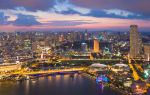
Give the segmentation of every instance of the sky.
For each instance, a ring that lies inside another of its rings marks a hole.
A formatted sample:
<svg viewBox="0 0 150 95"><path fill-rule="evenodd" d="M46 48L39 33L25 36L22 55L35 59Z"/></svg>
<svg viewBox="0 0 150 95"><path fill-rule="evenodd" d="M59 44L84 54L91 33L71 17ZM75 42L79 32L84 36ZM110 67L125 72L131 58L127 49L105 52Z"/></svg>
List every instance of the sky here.
<svg viewBox="0 0 150 95"><path fill-rule="evenodd" d="M140 30L143 31L149 31L150 29L150 0L0 0L0 31L23 31L38 30L42 31L49 30L82 30L86 29L91 30L108 30L121 31L125 31L129 30L129 26L133 24L134 24L138 25Z"/></svg>

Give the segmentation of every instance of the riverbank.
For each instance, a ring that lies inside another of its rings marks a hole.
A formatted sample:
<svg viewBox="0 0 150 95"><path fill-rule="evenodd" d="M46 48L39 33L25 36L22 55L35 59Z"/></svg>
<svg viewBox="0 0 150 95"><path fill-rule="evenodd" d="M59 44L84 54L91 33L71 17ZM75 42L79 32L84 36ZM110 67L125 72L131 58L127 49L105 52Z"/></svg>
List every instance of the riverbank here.
<svg viewBox="0 0 150 95"><path fill-rule="evenodd" d="M0 81L21 81L21 82L25 80L29 80L32 79L30 80L34 79L33 80L37 78L42 77L57 75L62 75L67 74L71 76L72 78L73 76L73 74L77 73L81 73L82 75L87 77L95 81L96 83L95 79L96 81L97 76L93 74L88 72L85 70L87 68L67 68L69 69L64 69L48 70L32 71L28 72L30 71L26 72L23 72L19 71L21 72L16 72L9 75L4 75L2 76L1 74ZM125 87L121 87L121 88L116 85L114 84L116 83L109 82L111 83L106 83L109 84L110 87L115 90L119 90L123 95L130 95L128 91L123 88Z"/></svg>
<svg viewBox="0 0 150 95"><path fill-rule="evenodd" d="M20 70L8 73L4 74L6 73L0 75L0 81L10 80L15 81L20 81L25 80L36 77L40 77L54 74L62 74L76 72L84 71L86 68L85 67L82 67L78 68L72 68L58 69L44 70L39 70L35 71L31 70L33 71L29 70L31 71Z"/></svg>
<svg viewBox="0 0 150 95"><path fill-rule="evenodd" d="M122 95L117 91L110 89L112 88L106 87L103 90L100 85L97 85L95 81L90 78L86 77L83 76L82 73L76 73L74 74L67 74L51 75L43 77L36 78L34 79L26 80L21 82L17 81L16 82L12 81L10 81L0 82L0 95L48 95L46 94L53 95Z"/></svg>
<svg viewBox="0 0 150 95"><path fill-rule="evenodd" d="M68 74L71 75L76 73L80 73L80 71L72 71L70 72L62 72L54 73L40 74L24 75L6 75L8 76L5 75L0 77L0 82L7 81L23 81L27 80L34 79L42 77L52 76L57 75L64 75Z"/></svg>
<svg viewBox="0 0 150 95"><path fill-rule="evenodd" d="M40 73L35 74L25 75L12 75L6 76L2 79L0 79L1 82L6 81L20 81L21 82L27 80L34 80L39 78L42 77L54 76L59 75L68 75L73 78L75 73L81 74L81 75L89 78L95 81L96 83L96 78L98 77L93 74L87 73L89 72L81 71L69 71L67 72L62 72L48 73L44 73L40 74L42 73L38 74ZM123 94L121 95L131 95L131 93L123 89L117 87L115 84L111 83L108 83L104 84L104 85L109 87L114 90L116 90L121 93Z"/></svg>
<svg viewBox="0 0 150 95"><path fill-rule="evenodd" d="M116 83L112 83L110 79L109 81L111 82L107 83L104 83L104 85L109 87L114 90L116 90L122 94L123 95L132 95L132 92L128 90L129 88L127 89L124 88L126 87L119 87L116 85L114 84ZM96 80L97 76L88 72L82 72L81 74L84 76L89 78L95 81L96 83ZM131 89L132 88L130 88L130 89Z"/></svg>

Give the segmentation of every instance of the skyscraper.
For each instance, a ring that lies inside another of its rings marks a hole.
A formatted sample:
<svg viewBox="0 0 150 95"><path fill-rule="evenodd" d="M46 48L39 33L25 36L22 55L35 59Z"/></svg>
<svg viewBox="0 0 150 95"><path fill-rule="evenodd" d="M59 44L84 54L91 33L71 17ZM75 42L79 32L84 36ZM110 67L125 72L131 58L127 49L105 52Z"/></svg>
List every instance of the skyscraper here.
<svg viewBox="0 0 150 95"><path fill-rule="evenodd" d="M87 52L88 50L88 48L87 43L82 43L81 46L83 52Z"/></svg>
<svg viewBox="0 0 150 95"><path fill-rule="evenodd" d="M144 44L144 51L145 59L146 61L150 61L150 44Z"/></svg>
<svg viewBox="0 0 150 95"><path fill-rule="evenodd" d="M142 51L142 40L138 31L138 26L136 25L131 25L130 28L130 57L133 58L141 57Z"/></svg>
<svg viewBox="0 0 150 95"><path fill-rule="evenodd" d="M99 40L98 39L94 39L94 52L100 52L99 44Z"/></svg>

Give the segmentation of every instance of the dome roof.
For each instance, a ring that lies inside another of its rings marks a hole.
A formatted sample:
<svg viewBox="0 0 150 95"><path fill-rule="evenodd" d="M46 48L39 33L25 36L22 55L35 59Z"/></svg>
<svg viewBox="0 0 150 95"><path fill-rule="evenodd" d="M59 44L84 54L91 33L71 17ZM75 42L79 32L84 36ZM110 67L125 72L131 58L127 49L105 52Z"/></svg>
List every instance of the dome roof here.
<svg viewBox="0 0 150 95"><path fill-rule="evenodd" d="M95 63L90 66L91 67L97 67L102 68L103 67L107 67L107 65L98 63Z"/></svg>
<svg viewBox="0 0 150 95"><path fill-rule="evenodd" d="M126 64L116 64L113 66L124 67L128 67L128 65Z"/></svg>

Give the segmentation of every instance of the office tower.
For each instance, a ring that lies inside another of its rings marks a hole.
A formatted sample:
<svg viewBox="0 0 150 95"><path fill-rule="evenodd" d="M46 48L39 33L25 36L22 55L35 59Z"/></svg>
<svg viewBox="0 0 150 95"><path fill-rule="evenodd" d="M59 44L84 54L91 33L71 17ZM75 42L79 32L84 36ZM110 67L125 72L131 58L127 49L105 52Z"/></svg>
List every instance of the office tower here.
<svg viewBox="0 0 150 95"><path fill-rule="evenodd" d="M150 61L150 44L144 44L144 51L145 59L146 61Z"/></svg>
<svg viewBox="0 0 150 95"><path fill-rule="evenodd" d="M98 39L94 39L94 52L100 52L99 44L99 40Z"/></svg>
<svg viewBox="0 0 150 95"><path fill-rule="evenodd" d="M0 54L0 64L2 64L4 62L3 57L2 51Z"/></svg>
<svg viewBox="0 0 150 95"><path fill-rule="evenodd" d="M86 43L82 43L81 46L83 52L87 52L88 51L88 47Z"/></svg>
<svg viewBox="0 0 150 95"><path fill-rule="evenodd" d="M130 28L130 58L136 58L141 57L142 51L142 41L140 35L138 31L138 26L136 25L131 25Z"/></svg>

